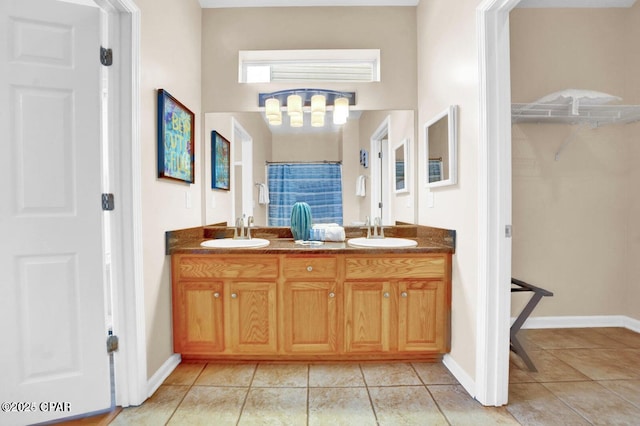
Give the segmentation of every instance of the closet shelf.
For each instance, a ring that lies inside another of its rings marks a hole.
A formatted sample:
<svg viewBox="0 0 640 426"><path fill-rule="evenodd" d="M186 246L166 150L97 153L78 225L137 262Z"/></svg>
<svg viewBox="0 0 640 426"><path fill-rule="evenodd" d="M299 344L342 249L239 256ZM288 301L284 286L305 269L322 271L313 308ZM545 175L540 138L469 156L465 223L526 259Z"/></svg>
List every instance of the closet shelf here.
<svg viewBox="0 0 640 426"><path fill-rule="evenodd" d="M580 105L578 109L577 114L573 114L571 104L527 103L514 103L512 106L512 123L552 123L575 124L587 124L594 128L605 125L614 124L623 124L640 121L640 105Z"/></svg>

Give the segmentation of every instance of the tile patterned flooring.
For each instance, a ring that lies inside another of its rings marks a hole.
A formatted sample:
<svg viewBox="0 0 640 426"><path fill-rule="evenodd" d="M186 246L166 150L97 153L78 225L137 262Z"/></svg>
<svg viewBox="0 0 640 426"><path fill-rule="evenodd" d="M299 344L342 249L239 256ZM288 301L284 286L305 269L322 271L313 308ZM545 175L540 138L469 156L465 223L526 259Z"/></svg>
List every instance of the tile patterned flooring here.
<svg viewBox="0 0 640 426"><path fill-rule="evenodd" d="M503 407L484 407L472 398L441 363L284 364L233 364L181 363L148 401L138 407L125 408L111 421L110 425L359 425L561 425L640 425L640 334L621 328L591 328L587 329L557 329L523 330L518 335L540 372L532 374L515 354L510 355L510 403Z"/></svg>

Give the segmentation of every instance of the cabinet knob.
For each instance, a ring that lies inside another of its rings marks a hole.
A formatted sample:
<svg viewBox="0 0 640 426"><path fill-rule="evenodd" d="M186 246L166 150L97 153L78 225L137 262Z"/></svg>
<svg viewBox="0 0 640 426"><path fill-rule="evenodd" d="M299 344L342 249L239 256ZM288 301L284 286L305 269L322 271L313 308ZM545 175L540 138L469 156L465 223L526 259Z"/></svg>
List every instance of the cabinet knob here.
<svg viewBox="0 0 640 426"><path fill-rule="evenodd" d="M384 292L383 295L384 298L388 298L390 297L390 293L388 292Z"/></svg>
<svg viewBox="0 0 640 426"><path fill-rule="evenodd" d="M309 265L310 266L306 266L308 267L306 268L308 272L312 272L313 268L313 267Z"/></svg>
<svg viewBox="0 0 640 426"><path fill-rule="evenodd" d="M218 298L220 297L220 293L219 292L215 292L213 295L214 298Z"/></svg>
<svg viewBox="0 0 640 426"><path fill-rule="evenodd" d="M335 293L334 292L330 292L329 295L330 298L334 298L335 297Z"/></svg>
<svg viewBox="0 0 640 426"><path fill-rule="evenodd" d="M402 292L401 293L401 297L405 298L408 297L408 293L404 291Z"/></svg>
<svg viewBox="0 0 640 426"><path fill-rule="evenodd" d="M235 299L239 296L235 293L232 293L231 296L232 299Z"/></svg>

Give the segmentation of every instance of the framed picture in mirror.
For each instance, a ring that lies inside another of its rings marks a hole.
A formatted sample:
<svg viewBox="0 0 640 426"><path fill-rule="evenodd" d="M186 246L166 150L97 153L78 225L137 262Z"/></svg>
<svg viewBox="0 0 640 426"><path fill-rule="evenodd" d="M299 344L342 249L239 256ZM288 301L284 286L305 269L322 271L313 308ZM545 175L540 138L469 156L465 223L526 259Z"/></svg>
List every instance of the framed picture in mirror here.
<svg viewBox="0 0 640 426"><path fill-rule="evenodd" d="M457 181L457 105L452 105L441 112L425 124L424 128L425 152L424 162L425 166L426 186L430 188L450 185L454 185Z"/></svg>
<svg viewBox="0 0 640 426"><path fill-rule="evenodd" d="M212 189L230 190L230 142L216 131L211 131L211 161L212 183Z"/></svg>
<svg viewBox="0 0 640 426"><path fill-rule="evenodd" d="M398 144L394 150L394 162L395 184L395 193L402 193L409 192L408 183L408 167L409 163L408 158L408 149L409 139L405 138Z"/></svg>

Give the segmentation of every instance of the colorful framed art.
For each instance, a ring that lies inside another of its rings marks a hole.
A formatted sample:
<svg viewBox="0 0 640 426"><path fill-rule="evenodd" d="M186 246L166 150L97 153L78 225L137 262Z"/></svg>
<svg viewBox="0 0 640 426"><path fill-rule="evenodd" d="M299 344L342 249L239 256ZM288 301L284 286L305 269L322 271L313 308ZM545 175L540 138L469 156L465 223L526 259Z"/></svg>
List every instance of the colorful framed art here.
<svg viewBox="0 0 640 426"><path fill-rule="evenodd" d="M216 131L211 131L211 151L212 187L214 189L230 190L230 142Z"/></svg>
<svg viewBox="0 0 640 426"><path fill-rule="evenodd" d="M158 101L158 177L182 181L191 184L195 182L194 153L194 140L195 118L193 112L163 89L159 89L157 97Z"/></svg>

